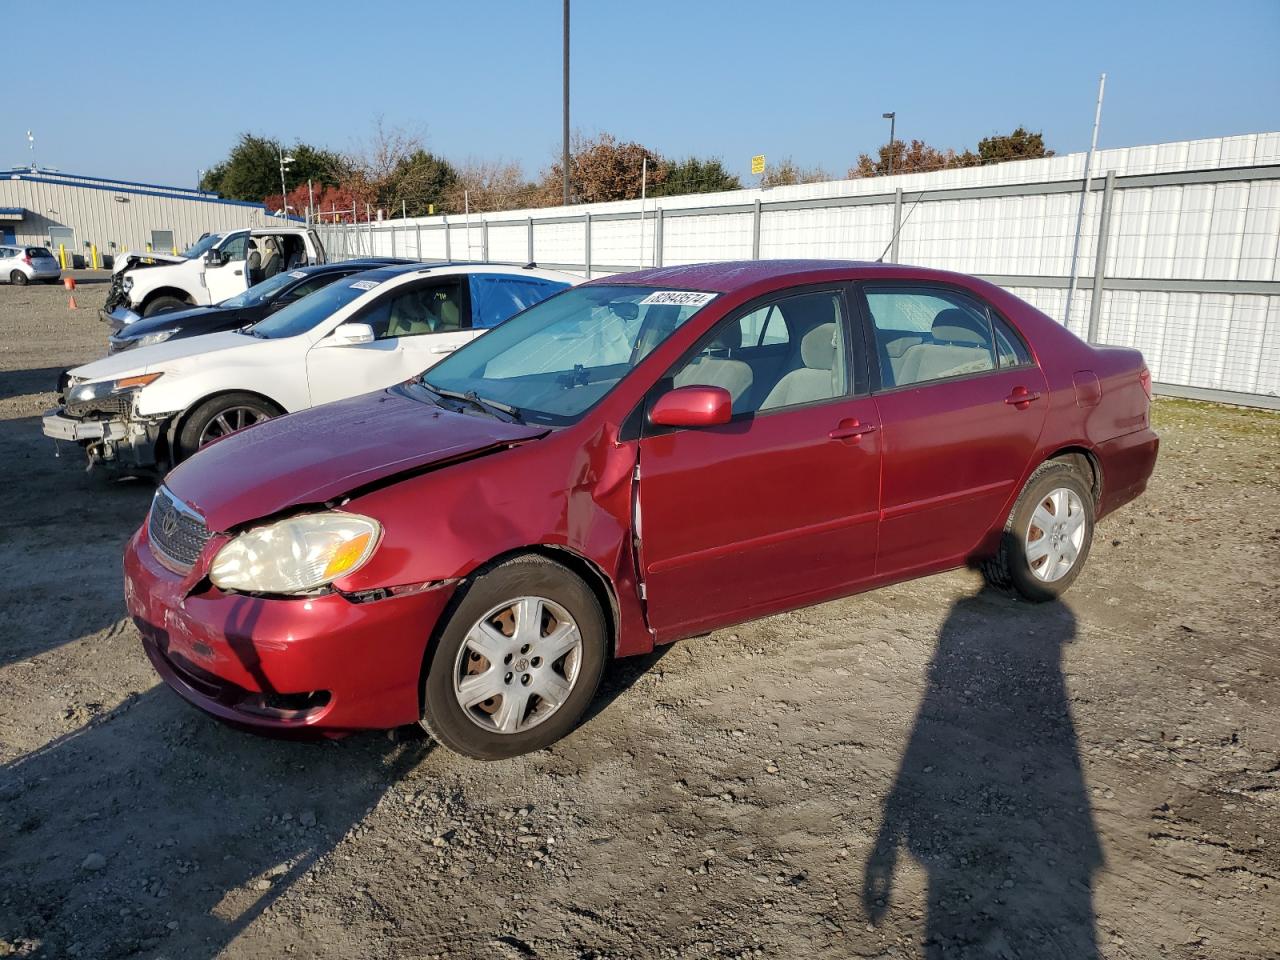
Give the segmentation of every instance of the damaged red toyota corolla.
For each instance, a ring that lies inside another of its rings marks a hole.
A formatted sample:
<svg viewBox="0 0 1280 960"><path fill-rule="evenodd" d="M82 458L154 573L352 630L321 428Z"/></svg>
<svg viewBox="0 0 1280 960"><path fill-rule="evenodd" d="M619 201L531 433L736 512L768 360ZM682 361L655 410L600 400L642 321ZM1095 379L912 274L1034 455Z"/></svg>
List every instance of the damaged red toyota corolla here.
<svg viewBox="0 0 1280 960"><path fill-rule="evenodd" d="M594 695L606 661L737 622L972 563L996 584L1036 601L1060 594L1082 570L1096 519L1142 493L1156 460L1158 440L1149 425L1149 375L1138 352L1120 348L1094 348L1006 291L962 275L889 265L786 261L677 267L613 277L560 293L458 350L421 378L388 390L266 422L211 446L171 473L126 555L126 598L156 669L185 698L218 717L258 729L339 732L420 722L445 745L476 758L506 757L546 746L571 730Z"/></svg>

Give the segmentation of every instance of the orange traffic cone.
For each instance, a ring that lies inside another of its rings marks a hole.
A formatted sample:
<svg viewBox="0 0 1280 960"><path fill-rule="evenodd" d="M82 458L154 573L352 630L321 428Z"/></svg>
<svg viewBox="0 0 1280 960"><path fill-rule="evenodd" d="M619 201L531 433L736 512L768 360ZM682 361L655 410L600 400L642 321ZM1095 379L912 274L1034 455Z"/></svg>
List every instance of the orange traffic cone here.
<svg viewBox="0 0 1280 960"><path fill-rule="evenodd" d="M68 309L72 310L78 309L74 295L69 297Z"/></svg>
<svg viewBox="0 0 1280 960"><path fill-rule="evenodd" d="M65 277L63 280L65 289L71 294L69 297L68 309L74 310L78 309L73 292L76 286L76 280L72 277Z"/></svg>

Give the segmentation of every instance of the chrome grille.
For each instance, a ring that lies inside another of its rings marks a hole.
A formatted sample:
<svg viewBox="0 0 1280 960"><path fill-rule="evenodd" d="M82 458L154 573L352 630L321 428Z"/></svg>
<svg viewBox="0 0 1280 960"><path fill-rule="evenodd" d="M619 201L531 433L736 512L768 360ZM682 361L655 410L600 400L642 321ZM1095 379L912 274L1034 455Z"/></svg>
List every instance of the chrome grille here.
<svg viewBox="0 0 1280 960"><path fill-rule="evenodd" d="M164 564L183 573L193 566L211 535L202 518L189 507L170 493L165 486L160 486L154 497L148 520L148 534L152 547Z"/></svg>

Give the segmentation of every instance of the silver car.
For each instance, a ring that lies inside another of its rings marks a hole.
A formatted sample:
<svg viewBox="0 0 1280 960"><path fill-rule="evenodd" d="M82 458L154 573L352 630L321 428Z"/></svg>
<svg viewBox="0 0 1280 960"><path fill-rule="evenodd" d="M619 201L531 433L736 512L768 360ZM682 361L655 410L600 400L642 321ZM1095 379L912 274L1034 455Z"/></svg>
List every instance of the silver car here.
<svg viewBox="0 0 1280 960"><path fill-rule="evenodd" d="M54 283L60 279L61 273L59 262L46 247L5 245L0 247L0 281L20 285L35 281Z"/></svg>

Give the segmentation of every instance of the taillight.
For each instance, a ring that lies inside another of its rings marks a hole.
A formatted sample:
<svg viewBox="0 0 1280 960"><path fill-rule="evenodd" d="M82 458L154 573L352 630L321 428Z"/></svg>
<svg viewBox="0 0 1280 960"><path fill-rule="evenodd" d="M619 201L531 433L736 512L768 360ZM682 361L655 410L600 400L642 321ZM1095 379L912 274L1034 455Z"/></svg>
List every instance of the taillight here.
<svg viewBox="0 0 1280 960"><path fill-rule="evenodd" d="M1149 400L1152 398L1152 378L1149 370L1144 366L1139 375L1139 380Z"/></svg>
<svg viewBox="0 0 1280 960"><path fill-rule="evenodd" d="M29 254L24 254L23 261L26 265L31 266L32 264L32 259Z"/></svg>

